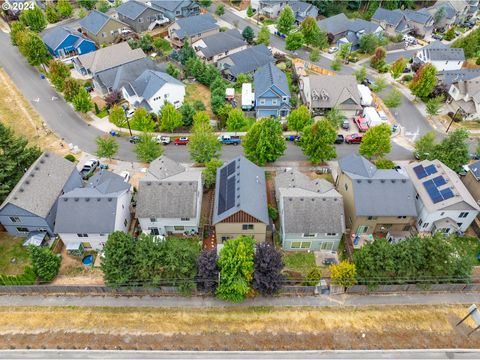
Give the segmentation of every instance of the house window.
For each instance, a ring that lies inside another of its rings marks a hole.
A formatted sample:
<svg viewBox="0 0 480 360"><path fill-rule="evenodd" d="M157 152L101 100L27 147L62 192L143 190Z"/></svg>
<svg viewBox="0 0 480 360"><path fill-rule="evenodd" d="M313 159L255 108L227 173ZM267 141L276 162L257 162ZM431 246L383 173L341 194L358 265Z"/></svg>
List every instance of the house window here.
<svg viewBox="0 0 480 360"><path fill-rule="evenodd" d="M222 236L221 239L222 243L223 243L231 238L228 236Z"/></svg>
<svg viewBox="0 0 480 360"><path fill-rule="evenodd" d="M28 228L22 227L17 227L16 229L18 233L27 233L29 232Z"/></svg>
<svg viewBox="0 0 480 360"><path fill-rule="evenodd" d="M463 223L457 223L458 228L459 227L462 227Z"/></svg>
<svg viewBox="0 0 480 360"><path fill-rule="evenodd" d="M126 227L128 223L127 219L125 219L124 222L124 226Z"/></svg>
<svg viewBox="0 0 480 360"><path fill-rule="evenodd" d="M151 217L150 220L150 222L156 222L156 218Z"/></svg>
<svg viewBox="0 0 480 360"><path fill-rule="evenodd" d="M427 222L423 224L423 228L427 228L429 224L428 222Z"/></svg>
<svg viewBox="0 0 480 360"><path fill-rule="evenodd" d="M415 199L419 200L418 199L418 195L419 194L415 195Z"/></svg>
<svg viewBox="0 0 480 360"><path fill-rule="evenodd" d="M406 216L397 216L398 219L406 219Z"/></svg>
<svg viewBox="0 0 480 360"><path fill-rule="evenodd" d="M104 32L102 32L102 37L106 37L106 33Z"/></svg>
<svg viewBox="0 0 480 360"><path fill-rule="evenodd" d="M423 221L421 218L418 222L418 225L421 226L423 222Z"/></svg>
<svg viewBox="0 0 480 360"><path fill-rule="evenodd" d="M334 243L332 242L323 242L321 245L321 250L332 250L333 248Z"/></svg>
<svg viewBox="0 0 480 360"><path fill-rule="evenodd" d="M302 237L307 238L317 237L315 236L318 234L312 233L304 233L303 232Z"/></svg>
<svg viewBox="0 0 480 360"><path fill-rule="evenodd" d="M254 225L252 224L243 224L242 226L242 230L252 230L254 229Z"/></svg>
<svg viewBox="0 0 480 360"><path fill-rule="evenodd" d="M174 230L177 231L183 231L184 230L184 226L174 226Z"/></svg>
<svg viewBox="0 0 480 360"><path fill-rule="evenodd" d="M293 249L297 249L301 247L301 242L297 241L291 243L291 248Z"/></svg>
<svg viewBox="0 0 480 360"><path fill-rule="evenodd" d="M368 216L368 220L377 220L378 217L374 216Z"/></svg>
<svg viewBox="0 0 480 360"><path fill-rule="evenodd" d="M349 185L345 184L345 191L348 191L348 186Z"/></svg>
<svg viewBox="0 0 480 360"><path fill-rule="evenodd" d="M309 249L311 246L311 242L302 242L301 244L301 248L304 249Z"/></svg>
<svg viewBox="0 0 480 360"><path fill-rule="evenodd" d="M181 218L181 221L190 221L190 218Z"/></svg>
<svg viewBox="0 0 480 360"><path fill-rule="evenodd" d="M469 213L467 212L461 212L459 216L459 218L466 218L467 217Z"/></svg>
<svg viewBox="0 0 480 360"><path fill-rule="evenodd" d="M328 236L337 236L337 233L329 233L325 234Z"/></svg>
<svg viewBox="0 0 480 360"><path fill-rule="evenodd" d="M13 223L17 223L21 222L21 221L19 217L9 217L11 222Z"/></svg>
<svg viewBox="0 0 480 360"><path fill-rule="evenodd" d="M150 227L152 228L148 228L150 232L150 235L154 235L155 236L160 235L158 228Z"/></svg>
<svg viewBox="0 0 480 360"><path fill-rule="evenodd" d="M441 211L440 216L442 216L446 213L442 212Z"/></svg>
<svg viewBox="0 0 480 360"><path fill-rule="evenodd" d="M143 18L139 18L138 21L139 23L143 23Z"/></svg>
<svg viewBox="0 0 480 360"><path fill-rule="evenodd" d="M368 230L368 226L364 225L360 225L357 229L357 234L363 234L367 232Z"/></svg>
<svg viewBox="0 0 480 360"><path fill-rule="evenodd" d="M277 100L275 99L272 100L272 105L277 105Z"/></svg>
<svg viewBox="0 0 480 360"><path fill-rule="evenodd" d="M283 101L285 102L288 101L288 97L283 97L282 100Z"/></svg>
<svg viewBox="0 0 480 360"><path fill-rule="evenodd" d="M83 237L88 237L88 234L83 233L83 234L78 233L77 236L78 237L82 238Z"/></svg>
<svg viewBox="0 0 480 360"><path fill-rule="evenodd" d="M260 105L265 105L265 100L263 99L260 100Z"/></svg>

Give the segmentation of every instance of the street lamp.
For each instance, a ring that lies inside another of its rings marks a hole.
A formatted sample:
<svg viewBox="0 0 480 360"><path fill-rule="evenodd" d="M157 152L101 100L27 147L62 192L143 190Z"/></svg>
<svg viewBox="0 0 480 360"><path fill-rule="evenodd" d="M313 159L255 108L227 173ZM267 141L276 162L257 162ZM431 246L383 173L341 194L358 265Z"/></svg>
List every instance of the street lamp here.
<svg viewBox="0 0 480 360"><path fill-rule="evenodd" d="M452 124L455 119L457 114L460 112L462 112L461 116L462 115L463 117L463 111L459 106L452 118L452 120L451 120L449 125L446 130L446 132L447 134Z"/></svg>

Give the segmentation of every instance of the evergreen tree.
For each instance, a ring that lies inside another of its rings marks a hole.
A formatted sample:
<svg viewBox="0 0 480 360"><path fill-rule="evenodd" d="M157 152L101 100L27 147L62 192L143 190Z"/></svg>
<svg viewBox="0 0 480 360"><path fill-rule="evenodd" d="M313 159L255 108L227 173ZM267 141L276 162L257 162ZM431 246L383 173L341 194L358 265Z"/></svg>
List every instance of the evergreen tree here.
<svg viewBox="0 0 480 360"><path fill-rule="evenodd" d="M61 257L53 252L47 247L36 246L30 245L28 249L30 260L32 264L33 270L37 277L42 281L50 282L55 278L58 273L60 267L61 261Z"/></svg>
<svg viewBox="0 0 480 360"><path fill-rule="evenodd" d="M252 44L253 40L255 36L253 29L250 26L246 26L242 32L242 37L246 40L248 44Z"/></svg>
<svg viewBox="0 0 480 360"><path fill-rule="evenodd" d="M78 94L73 98L72 103L74 106L75 111L80 111L78 112L86 113L91 110L93 106L93 102L92 102L89 94L85 88L86 87L81 87L79 90Z"/></svg>

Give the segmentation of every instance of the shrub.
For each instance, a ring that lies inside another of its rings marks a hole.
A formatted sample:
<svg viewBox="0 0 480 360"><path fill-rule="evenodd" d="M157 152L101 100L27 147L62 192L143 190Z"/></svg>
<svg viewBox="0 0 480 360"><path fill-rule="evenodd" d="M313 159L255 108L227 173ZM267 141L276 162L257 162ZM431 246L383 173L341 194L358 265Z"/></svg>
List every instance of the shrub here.
<svg viewBox="0 0 480 360"><path fill-rule="evenodd" d="M322 274L320 268L316 267L311 270L310 270L302 284L302 285L307 286L314 286L318 284L322 276Z"/></svg>
<svg viewBox="0 0 480 360"><path fill-rule="evenodd" d="M35 273L31 267L28 266L24 268L24 272L22 274L14 275L0 275L0 286L9 285L31 285L35 284L36 280L36 276Z"/></svg>
<svg viewBox="0 0 480 360"><path fill-rule="evenodd" d="M71 154L66 154L64 158L69 161L74 163L75 161L76 163L76 158L75 156Z"/></svg>
<svg viewBox="0 0 480 360"><path fill-rule="evenodd" d="M413 75L409 74L407 74L403 76L401 80L407 82L412 80L413 79Z"/></svg>
<svg viewBox="0 0 480 360"><path fill-rule="evenodd" d="M274 222L278 217L278 212L276 208L270 205L268 207L268 212L270 217Z"/></svg>

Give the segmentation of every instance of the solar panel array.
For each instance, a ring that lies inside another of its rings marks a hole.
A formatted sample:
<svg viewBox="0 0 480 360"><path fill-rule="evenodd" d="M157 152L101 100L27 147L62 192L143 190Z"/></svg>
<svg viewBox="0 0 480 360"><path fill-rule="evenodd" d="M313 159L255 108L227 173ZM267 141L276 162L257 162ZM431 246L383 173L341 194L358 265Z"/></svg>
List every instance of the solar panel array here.
<svg viewBox="0 0 480 360"><path fill-rule="evenodd" d="M423 167L423 165L418 165L413 168L414 171L418 179L421 179L438 172L437 171L436 167L433 164L426 167Z"/></svg>
<svg viewBox="0 0 480 360"><path fill-rule="evenodd" d="M438 203L438 202L452 198L454 195L453 191L449 188L439 190L438 187L446 184L446 180L442 176L438 176L432 180L428 180L423 183L424 186L433 203Z"/></svg>
<svg viewBox="0 0 480 360"><path fill-rule="evenodd" d="M219 197L218 204L218 208L217 215L219 215L235 206L236 187L235 164L235 160L220 170L219 188L218 197Z"/></svg>

